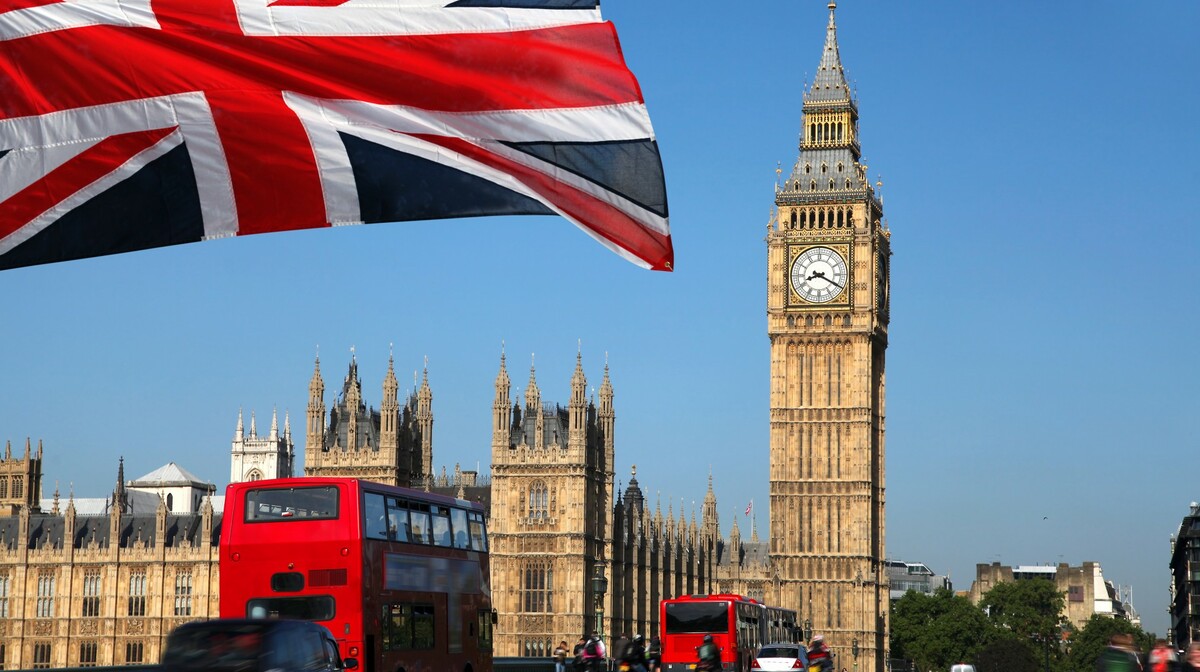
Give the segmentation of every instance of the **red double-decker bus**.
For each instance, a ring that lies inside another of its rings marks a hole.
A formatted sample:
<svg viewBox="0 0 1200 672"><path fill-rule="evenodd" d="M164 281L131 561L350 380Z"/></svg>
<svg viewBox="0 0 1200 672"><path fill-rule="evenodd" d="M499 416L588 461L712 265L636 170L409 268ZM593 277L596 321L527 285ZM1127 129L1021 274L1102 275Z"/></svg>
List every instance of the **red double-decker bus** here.
<svg viewBox="0 0 1200 672"><path fill-rule="evenodd" d="M319 622L333 632L343 657L357 659L365 672L492 672L492 613L484 510L480 505L451 497L346 478L311 477L232 483L227 490L220 545L221 617L258 618L299 618Z"/></svg>
<svg viewBox="0 0 1200 672"><path fill-rule="evenodd" d="M663 600L660 606L660 636L663 668L668 672L683 672L694 669L698 660L697 650L702 645L705 635L711 635L720 652L722 669L729 672L749 672L758 648L764 644L795 641L798 635L796 613L792 610L768 606L753 599L734 594L689 595Z"/></svg>

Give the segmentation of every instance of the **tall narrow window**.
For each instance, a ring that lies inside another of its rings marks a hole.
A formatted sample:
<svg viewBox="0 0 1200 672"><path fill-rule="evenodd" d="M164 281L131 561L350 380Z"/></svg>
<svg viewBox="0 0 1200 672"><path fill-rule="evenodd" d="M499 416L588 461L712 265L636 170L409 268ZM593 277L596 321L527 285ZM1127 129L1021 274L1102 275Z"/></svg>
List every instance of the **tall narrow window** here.
<svg viewBox="0 0 1200 672"><path fill-rule="evenodd" d="M86 618L96 617L100 616L100 587L101 575L99 569L87 569L84 574L83 583L83 594L81 604L81 615Z"/></svg>
<svg viewBox="0 0 1200 672"><path fill-rule="evenodd" d="M125 649L125 660L126 664L140 664L143 662L144 646L142 642L126 642Z"/></svg>
<svg viewBox="0 0 1200 672"><path fill-rule="evenodd" d="M524 611L535 613L549 613L553 611L552 601L553 579L553 572L548 562L542 561L532 561L526 566L523 583L524 591Z"/></svg>
<svg viewBox="0 0 1200 672"><path fill-rule="evenodd" d="M535 481L530 487L529 491L528 512L529 517L535 519L544 519L548 517L548 491L545 483L541 481Z"/></svg>
<svg viewBox="0 0 1200 672"><path fill-rule="evenodd" d="M12 476L12 498L19 498L23 496L23 477L19 476Z"/></svg>
<svg viewBox="0 0 1200 672"><path fill-rule="evenodd" d="M33 648L33 660L32 669L50 669L52 653L50 642L35 642Z"/></svg>
<svg viewBox="0 0 1200 672"><path fill-rule="evenodd" d="M38 580L38 594L36 606L36 618L50 618L54 616L55 576L50 573L44 573L39 575Z"/></svg>
<svg viewBox="0 0 1200 672"><path fill-rule="evenodd" d="M146 612L146 571L144 569L131 572L129 585L128 606L128 616L144 616Z"/></svg>
<svg viewBox="0 0 1200 672"><path fill-rule="evenodd" d="M9 599L11 587L11 578L6 574L0 574L0 619L7 619L9 615ZM0 665L4 662L0 657Z"/></svg>
<svg viewBox="0 0 1200 672"><path fill-rule="evenodd" d="M175 597L174 616L192 616L192 575L190 569L181 569L176 573L175 584Z"/></svg>
<svg viewBox="0 0 1200 672"><path fill-rule="evenodd" d="M98 644L93 641L80 643L79 663L81 667L96 667L98 660Z"/></svg>
<svg viewBox="0 0 1200 672"><path fill-rule="evenodd" d="M0 477L0 498L7 498L8 494L8 477Z"/></svg>

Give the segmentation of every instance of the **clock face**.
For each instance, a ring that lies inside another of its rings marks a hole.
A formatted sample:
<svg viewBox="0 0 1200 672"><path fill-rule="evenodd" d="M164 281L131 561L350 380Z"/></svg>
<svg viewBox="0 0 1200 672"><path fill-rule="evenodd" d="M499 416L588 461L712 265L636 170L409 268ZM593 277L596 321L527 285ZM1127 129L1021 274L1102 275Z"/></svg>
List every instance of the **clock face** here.
<svg viewBox="0 0 1200 672"><path fill-rule="evenodd" d="M843 294L848 280L848 268L845 259L836 251L827 247L810 247L797 256L792 265L791 278L792 287L800 297L811 303L828 303Z"/></svg>

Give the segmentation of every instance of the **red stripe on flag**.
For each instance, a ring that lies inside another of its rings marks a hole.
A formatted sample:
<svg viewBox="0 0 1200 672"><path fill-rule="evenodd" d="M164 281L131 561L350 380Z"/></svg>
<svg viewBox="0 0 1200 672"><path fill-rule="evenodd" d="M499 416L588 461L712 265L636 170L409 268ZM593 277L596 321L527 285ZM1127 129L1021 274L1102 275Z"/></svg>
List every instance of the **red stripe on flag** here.
<svg viewBox="0 0 1200 672"><path fill-rule="evenodd" d="M673 271L673 249L670 237L655 232L620 210L588 194L526 166L489 152L467 141L443 136L413 135L458 152L515 177L528 187L549 200L577 221L589 224L588 230L648 263L652 270Z"/></svg>
<svg viewBox="0 0 1200 672"><path fill-rule="evenodd" d="M11 198L0 203L0 238L7 237L37 217L77 192L112 172L139 153L149 148L173 132L175 128L164 128L118 135L107 138L19 192Z"/></svg>
<svg viewBox="0 0 1200 672"><path fill-rule="evenodd" d="M60 4L65 0L0 0L0 14L10 11L33 8L38 7L55 4Z"/></svg>

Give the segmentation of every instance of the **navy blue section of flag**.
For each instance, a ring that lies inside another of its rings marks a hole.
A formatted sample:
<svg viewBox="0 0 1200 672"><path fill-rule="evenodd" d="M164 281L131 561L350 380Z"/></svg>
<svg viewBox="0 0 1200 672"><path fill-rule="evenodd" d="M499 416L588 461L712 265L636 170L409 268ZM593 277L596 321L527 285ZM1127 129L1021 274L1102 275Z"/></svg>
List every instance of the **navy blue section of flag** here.
<svg viewBox="0 0 1200 672"><path fill-rule="evenodd" d="M506 145L532 155L598 184L664 218L668 217L665 180L659 151L655 140L643 139L638 140L589 143L527 142L523 143L505 142Z"/></svg>
<svg viewBox="0 0 1200 672"><path fill-rule="evenodd" d="M151 162L132 175L71 210L25 242L0 257L0 269L6 270L36 264L135 251L203 240L204 231L196 180L186 145L179 145Z"/></svg>
<svg viewBox="0 0 1200 672"><path fill-rule="evenodd" d="M446 7L494 7L517 8L546 9L593 9L599 6L599 0L457 0Z"/></svg>
<svg viewBox="0 0 1200 672"><path fill-rule="evenodd" d="M537 201L471 174L377 144L349 134L339 133L348 155L355 179L363 222L405 221L465 217L495 214L555 214Z"/></svg>
<svg viewBox="0 0 1200 672"><path fill-rule="evenodd" d="M0 149L0 159L1 159L12 150L4 149Z"/></svg>

